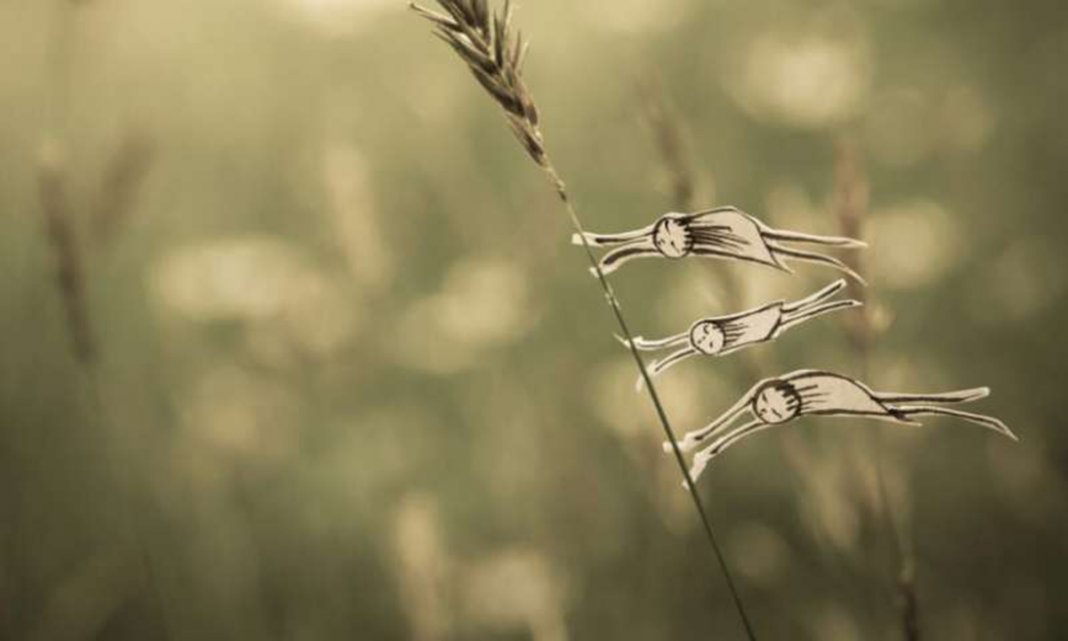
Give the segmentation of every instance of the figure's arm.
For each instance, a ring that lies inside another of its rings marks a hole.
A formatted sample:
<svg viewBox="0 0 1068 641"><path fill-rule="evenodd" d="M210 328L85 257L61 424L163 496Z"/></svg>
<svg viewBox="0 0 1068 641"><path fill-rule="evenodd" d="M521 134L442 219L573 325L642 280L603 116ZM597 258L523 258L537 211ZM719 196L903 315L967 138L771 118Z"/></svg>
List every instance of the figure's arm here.
<svg viewBox="0 0 1068 641"><path fill-rule="evenodd" d="M703 440L713 436L725 429L739 416L747 410L754 397L757 390L770 378L753 386L736 404L715 420L703 428L689 432L678 442L680 450L685 451L692 449ZM671 442L664 442L663 447L666 452L672 452Z"/></svg>
<svg viewBox="0 0 1068 641"><path fill-rule="evenodd" d="M688 332L674 335L663 339L653 340L647 340L640 336L634 337L634 345L636 349L643 351L650 351L670 347L688 342ZM623 337L616 335L615 338L624 346L629 347L630 343Z"/></svg>
<svg viewBox="0 0 1068 641"><path fill-rule="evenodd" d="M754 433L776 426L775 424L766 424L760 421L753 421L742 426L717 440L703 450L695 454L690 472L691 477L695 482L710 461L736 442Z"/></svg>
<svg viewBox="0 0 1068 641"><path fill-rule="evenodd" d="M645 256L657 256L661 254L650 243L643 240L642 242L630 243L617 248L610 251L601 258L599 265L602 274L607 275L612 273L620 267L633 259ZM596 272L592 267L590 271L596 275Z"/></svg>
<svg viewBox="0 0 1068 641"><path fill-rule="evenodd" d="M673 365L678 362L696 354L696 350L688 346L676 351L664 358L654 362L651 367L647 370L650 378L654 378ZM640 392L644 385L644 377L639 377L636 384L636 390Z"/></svg>
<svg viewBox="0 0 1068 641"><path fill-rule="evenodd" d="M599 234L591 232L576 233L572 235L571 240L572 244L577 245L583 245L583 235L585 238L586 242L593 246L617 245L642 239L649 236L653 231L657 223L654 223L640 229L627 232L623 232L615 234Z"/></svg>

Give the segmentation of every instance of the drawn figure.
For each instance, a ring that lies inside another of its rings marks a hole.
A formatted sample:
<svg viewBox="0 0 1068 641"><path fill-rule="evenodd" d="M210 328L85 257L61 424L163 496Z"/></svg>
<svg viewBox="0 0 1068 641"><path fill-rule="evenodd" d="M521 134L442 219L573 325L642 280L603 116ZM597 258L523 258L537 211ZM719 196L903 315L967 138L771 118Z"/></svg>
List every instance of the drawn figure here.
<svg viewBox="0 0 1068 641"><path fill-rule="evenodd" d="M944 393L924 394L877 393L858 381L838 374L815 370L799 370L780 377L763 380L757 384L727 412L704 428L688 433L678 442L682 451L692 450L707 439L720 436L694 456L691 475L696 480L710 460L744 437L807 415L844 416L859 416L914 425L921 425L913 417L939 415L957 417L994 430L1014 440L1019 440L1002 421L993 417L947 408L940 405L973 401L989 396L990 389L985 387ZM754 420L730 430L731 424L748 411ZM671 452L671 443L664 443L665 451Z"/></svg>
<svg viewBox="0 0 1068 641"><path fill-rule="evenodd" d="M637 336L634 341L636 349L647 351L676 347L680 348L649 365L648 373L654 378L675 364L695 355L722 356L757 343L771 341L787 329L819 315L842 309L860 306L861 302L854 300L825 301L845 287L846 282L840 279L806 298L789 303L781 300L764 306L728 316L704 318L693 323L687 331L661 340L647 340ZM644 379L639 378L637 386L640 391ZM627 340L617 337L626 346Z"/></svg>
<svg viewBox="0 0 1068 641"><path fill-rule="evenodd" d="M754 217L734 207L729 206L689 214L667 213L649 226L635 231L617 234L584 233L585 239L591 246L614 247L601 258L599 265L603 273L610 274L624 264L636 258L658 256L675 260L691 255L748 261L766 265L788 272L792 271L785 261L789 259L823 264L837 268L863 284L863 279L840 260L830 256L789 247L785 243L799 243L851 248L867 247L862 241L840 237L829 237L772 229ZM573 234L572 244L583 245L583 238L578 234Z"/></svg>

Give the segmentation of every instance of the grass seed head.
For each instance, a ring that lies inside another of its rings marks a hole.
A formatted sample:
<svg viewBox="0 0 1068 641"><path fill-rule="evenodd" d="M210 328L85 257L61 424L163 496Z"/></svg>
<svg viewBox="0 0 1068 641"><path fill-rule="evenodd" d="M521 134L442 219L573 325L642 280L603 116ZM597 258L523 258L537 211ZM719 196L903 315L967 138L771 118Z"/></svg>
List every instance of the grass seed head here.
<svg viewBox="0 0 1068 641"><path fill-rule="evenodd" d="M539 125L539 116L533 97L523 82L522 69L528 46L520 33L512 29L513 6L507 0L499 12L491 12L485 0L436 0L445 13L431 10L413 2L410 6L413 10L435 25L435 34L450 46L466 64L476 79L504 111L511 129L533 160L543 167L547 166L547 157Z"/></svg>

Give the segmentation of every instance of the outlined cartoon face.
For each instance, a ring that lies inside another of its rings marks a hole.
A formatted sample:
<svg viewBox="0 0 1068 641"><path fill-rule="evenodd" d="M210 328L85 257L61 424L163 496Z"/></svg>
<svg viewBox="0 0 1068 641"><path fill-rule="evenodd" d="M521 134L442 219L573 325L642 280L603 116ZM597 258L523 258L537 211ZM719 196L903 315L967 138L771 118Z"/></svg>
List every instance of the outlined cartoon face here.
<svg viewBox="0 0 1068 641"><path fill-rule="evenodd" d="M777 380L768 382L758 390L752 404L752 410L761 421L768 424L777 424L784 423L798 416L800 410L801 400L797 390L788 382Z"/></svg>
<svg viewBox="0 0 1068 641"><path fill-rule="evenodd" d="M687 227L683 222L674 216L668 215L660 219L654 227L652 238L654 246L659 253L668 258L682 258L689 254L693 247L693 240Z"/></svg>
<svg viewBox="0 0 1068 641"><path fill-rule="evenodd" d="M725 335L723 331L717 323L711 320L702 320L695 323L690 330L689 339L691 346L696 350L702 354L709 355L716 355L723 349L725 342Z"/></svg>

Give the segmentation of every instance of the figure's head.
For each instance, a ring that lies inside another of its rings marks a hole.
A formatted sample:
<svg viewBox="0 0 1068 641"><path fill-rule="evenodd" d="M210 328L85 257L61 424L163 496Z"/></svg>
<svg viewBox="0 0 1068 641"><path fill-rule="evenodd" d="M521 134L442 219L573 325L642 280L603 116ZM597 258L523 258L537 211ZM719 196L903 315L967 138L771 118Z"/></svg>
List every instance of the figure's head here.
<svg viewBox="0 0 1068 641"><path fill-rule="evenodd" d="M800 395L791 383L780 380L774 380L766 383L757 391L752 406L753 411L760 420L768 424L775 424L784 423L798 416L801 405Z"/></svg>
<svg viewBox="0 0 1068 641"><path fill-rule="evenodd" d="M653 243L657 251L667 258L681 258L689 254L693 247L693 240L689 230L681 216L674 214L667 214L660 219L655 226L652 235Z"/></svg>
<svg viewBox="0 0 1068 641"><path fill-rule="evenodd" d="M711 320L700 320L693 325L690 330L689 339L692 347L702 354L707 355L716 355L723 349L725 342L725 334L719 325L715 322Z"/></svg>

